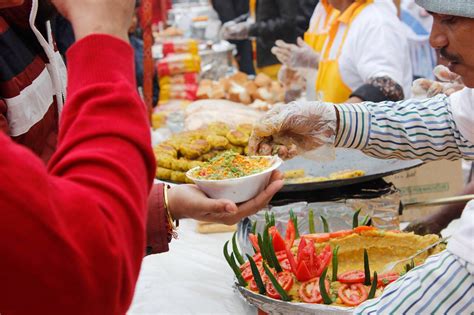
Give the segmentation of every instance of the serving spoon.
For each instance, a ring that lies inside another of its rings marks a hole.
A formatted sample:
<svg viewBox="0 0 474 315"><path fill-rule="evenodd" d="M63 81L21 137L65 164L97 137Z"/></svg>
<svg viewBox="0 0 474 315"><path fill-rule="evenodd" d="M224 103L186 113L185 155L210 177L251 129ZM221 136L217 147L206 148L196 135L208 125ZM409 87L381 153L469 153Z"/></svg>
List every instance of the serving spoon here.
<svg viewBox="0 0 474 315"><path fill-rule="evenodd" d="M386 264L382 272L383 273L389 272L390 271L394 269L396 265L403 262L410 261L416 257L424 253L442 243L447 241L450 237L449 235L448 237L444 237L439 239L439 240L423 249L422 249L418 251L410 257Z"/></svg>

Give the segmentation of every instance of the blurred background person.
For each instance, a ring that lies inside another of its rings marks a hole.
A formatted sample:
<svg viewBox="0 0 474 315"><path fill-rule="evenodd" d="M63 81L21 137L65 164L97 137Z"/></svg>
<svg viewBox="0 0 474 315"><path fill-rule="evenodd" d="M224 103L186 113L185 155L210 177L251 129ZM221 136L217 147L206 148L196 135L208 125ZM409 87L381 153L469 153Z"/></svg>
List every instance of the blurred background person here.
<svg viewBox="0 0 474 315"><path fill-rule="evenodd" d="M281 66L277 58L270 52L276 40L281 39L287 42L294 43L296 39L296 16L298 5L286 0L249 0L249 14L245 14L235 19L224 24L221 31L222 39L233 40L241 40L253 38L253 50L257 73L264 73L273 78L276 79Z"/></svg>
<svg viewBox="0 0 474 315"><path fill-rule="evenodd" d="M316 7L320 0L299 0L298 8L297 12L296 21L296 37L303 37L305 33L308 29L312 15Z"/></svg>
<svg viewBox="0 0 474 315"><path fill-rule="evenodd" d="M249 0L213 0L211 2L214 9L218 14L220 21L224 24L237 18L248 13L249 11ZM237 61L239 65L239 70L250 75L255 73L253 62L253 57L252 44L250 40L246 39L242 40L231 40L231 43L235 44L237 49Z"/></svg>
<svg viewBox="0 0 474 315"><path fill-rule="evenodd" d="M320 37L306 35L306 42L299 40L297 45L277 41L276 46L273 51L278 58L287 68L295 70L303 69L308 79L308 70L317 71L316 81L310 84L307 93L308 99L316 99L335 103L368 101L401 100L410 95L412 72L406 35L399 20L396 7L391 0L330 0L322 1L316 8L312 23L318 22L318 27L313 29L320 30ZM285 68L279 78L284 81L288 78L287 72ZM316 52L323 42L320 55ZM318 32L311 30L308 34Z"/></svg>

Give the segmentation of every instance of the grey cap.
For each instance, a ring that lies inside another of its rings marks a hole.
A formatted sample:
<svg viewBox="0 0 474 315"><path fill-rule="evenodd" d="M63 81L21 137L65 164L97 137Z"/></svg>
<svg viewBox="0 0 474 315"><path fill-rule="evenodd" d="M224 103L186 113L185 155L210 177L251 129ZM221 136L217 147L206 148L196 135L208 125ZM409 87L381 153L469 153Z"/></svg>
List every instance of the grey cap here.
<svg viewBox="0 0 474 315"><path fill-rule="evenodd" d="M417 4L424 8L428 11L441 14L459 16L471 18L474 18L474 0L415 0Z"/></svg>

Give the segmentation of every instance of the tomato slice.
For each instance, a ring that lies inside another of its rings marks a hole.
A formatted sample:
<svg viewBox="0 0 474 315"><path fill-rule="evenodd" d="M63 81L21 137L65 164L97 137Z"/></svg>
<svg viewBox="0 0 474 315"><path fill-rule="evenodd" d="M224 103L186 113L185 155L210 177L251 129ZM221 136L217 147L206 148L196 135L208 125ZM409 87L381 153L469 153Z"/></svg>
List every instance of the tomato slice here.
<svg viewBox="0 0 474 315"><path fill-rule="evenodd" d="M286 258L280 261L279 262L282 269L289 272L293 272L292 271L291 265L288 258Z"/></svg>
<svg viewBox="0 0 474 315"><path fill-rule="evenodd" d="M376 230L376 228L371 226L359 226L354 229L354 232L360 234L360 233L369 231Z"/></svg>
<svg viewBox="0 0 474 315"><path fill-rule="evenodd" d="M296 235L296 232L293 221L290 218L287 225L287 229L285 235L286 246L290 248L293 246Z"/></svg>
<svg viewBox="0 0 474 315"><path fill-rule="evenodd" d="M302 282L307 281L312 278L310 271L305 261L300 261L302 262L298 262L298 265L296 274L295 274L297 279Z"/></svg>
<svg viewBox="0 0 474 315"><path fill-rule="evenodd" d="M252 291L257 292L259 291L257 286L256 283L255 279L251 279L249 282L249 289Z"/></svg>
<svg viewBox="0 0 474 315"><path fill-rule="evenodd" d="M394 272L390 272L379 275L378 276L378 286L385 286L397 280L400 276L398 273Z"/></svg>
<svg viewBox="0 0 474 315"><path fill-rule="evenodd" d="M257 236L251 233L248 236L250 241L252 244L252 245L257 252L260 252L260 249L258 244L258 240Z"/></svg>
<svg viewBox="0 0 474 315"><path fill-rule="evenodd" d="M285 250L286 252L287 258L291 267L291 270L296 277L297 271L297 264L293 255L290 250L291 249L287 247Z"/></svg>
<svg viewBox="0 0 474 315"><path fill-rule="evenodd" d="M252 279L253 279L253 275L250 264L247 261L241 268L242 274L242 278L243 276L244 280L248 281ZM256 264L258 269L261 275L264 271L262 261L257 261ZM248 266L246 268L242 268L246 265Z"/></svg>
<svg viewBox="0 0 474 315"><path fill-rule="evenodd" d="M287 246L285 240L283 240L283 239L278 231L275 226L273 226L269 228L269 234L270 234L272 238L272 242L275 252L281 251L285 250L286 246Z"/></svg>
<svg viewBox="0 0 474 315"><path fill-rule="evenodd" d="M307 303L321 303L322 301L322 297L320 293L319 286L319 278L314 278L306 282L302 283L298 293L301 299L302 300ZM330 286L329 281L325 280L325 285L328 292L330 288Z"/></svg>
<svg viewBox="0 0 474 315"><path fill-rule="evenodd" d="M338 293L339 297L345 305L352 306L356 306L367 300L368 294L366 289L363 285L358 283L359 284L345 284L339 288Z"/></svg>
<svg viewBox="0 0 474 315"><path fill-rule="evenodd" d="M317 233L313 234L308 234L303 236L309 240L312 240L317 243L321 243L326 242L330 240L330 234L328 233Z"/></svg>
<svg viewBox="0 0 474 315"><path fill-rule="evenodd" d="M330 234L330 238L337 238L344 237L350 235L354 233L353 230L340 230L342 231L331 232Z"/></svg>
<svg viewBox="0 0 474 315"><path fill-rule="evenodd" d="M307 245L306 238L304 237L302 237L298 246L297 255L297 260L298 264L303 260L304 252L304 250L303 250Z"/></svg>
<svg viewBox="0 0 474 315"><path fill-rule="evenodd" d="M282 287L285 291L290 291L294 283L293 277L291 273L284 271L279 273L276 277L278 282ZM272 281L268 281L266 285L267 295L272 298L276 299L280 299L281 298L271 282Z"/></svg>
<svg viewBox="0 0 474 315"><path fill-rule="evenodd" d="M338 281L342 283L350 284L357 283L363 283L365 280L365 274L363 271L357 270L355 271L348 271L339 275L338 276Z"/></svg>

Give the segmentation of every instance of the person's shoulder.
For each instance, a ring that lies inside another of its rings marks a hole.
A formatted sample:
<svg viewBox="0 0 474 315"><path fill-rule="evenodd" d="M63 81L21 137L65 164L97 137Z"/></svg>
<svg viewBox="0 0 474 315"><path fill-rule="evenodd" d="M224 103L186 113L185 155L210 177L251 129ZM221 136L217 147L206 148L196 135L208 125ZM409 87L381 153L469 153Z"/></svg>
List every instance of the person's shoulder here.
<svg viewBox="0 0 474 315"><path fill-rule="evenodd" d="M401 22L396 14L396 9L394 5L386 0L378 0L368 5L359 15L353 22L353 27L361 28L366 29L378 29L381 27L393 27L400 26Z"/></svg>

